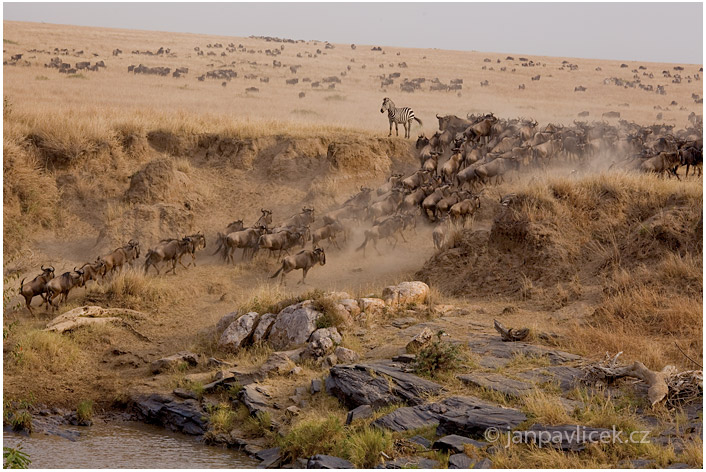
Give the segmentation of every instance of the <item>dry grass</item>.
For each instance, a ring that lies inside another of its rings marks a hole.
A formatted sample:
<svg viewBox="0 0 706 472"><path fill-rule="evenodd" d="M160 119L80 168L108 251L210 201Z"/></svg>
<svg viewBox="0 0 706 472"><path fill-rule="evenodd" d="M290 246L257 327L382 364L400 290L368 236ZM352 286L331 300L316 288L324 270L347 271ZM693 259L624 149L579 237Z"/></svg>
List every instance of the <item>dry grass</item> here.
<svg viewBox="0 0 706 472"><path fill-rule="evenodd" d="M136 310L147 309L157 310L173 303L180 298L175 287L163 278L147 276L141 270L134 268L128 268L108 278L108 280L99 284L93 284L87 291L83 301L104 303L108 306L122 307Z"/></svg>

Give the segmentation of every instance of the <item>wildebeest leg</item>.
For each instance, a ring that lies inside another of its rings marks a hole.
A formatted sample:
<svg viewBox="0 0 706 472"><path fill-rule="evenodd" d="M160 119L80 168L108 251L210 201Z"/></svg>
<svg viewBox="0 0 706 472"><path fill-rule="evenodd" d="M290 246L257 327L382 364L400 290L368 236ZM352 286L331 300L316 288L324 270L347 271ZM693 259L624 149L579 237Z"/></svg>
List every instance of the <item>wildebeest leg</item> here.
<svg viewBox="0 0 706 472"><path fill-rule="evenodd" d="M176 270L175 272L177 262L177 258L173 258L175 259L172 259L172 267L171 271L172 271L175 276L176 274Z"/></svg>
<svg viewBox="0 0 706 472"><path fill-rule="evenodd" d="M381 256L382 255L379 251L377 247L377 238L374 238L372 239L374 248L376 250L377 254Z"/></svg>
<svg viewBox="0 0 706 472"><path fill-rule="evenodd" d="M303 268L303 275L302 280L298 283L300 284L304 284L306 283L305 280L307 273L309 269L307 268Z"/></svg>
<svg viewBox="0 0 706 472"><path fill-rule="evenodd" d="M400 232L400 235L405 243L409 242L405 239L402 229Z"/></svg>
<svg viewBox="0 0 706 472"><path fill-rule="evenodd" d="M335 236L329 238L332 243L336 248L340 250L341 249L336 240Z"/></svg>

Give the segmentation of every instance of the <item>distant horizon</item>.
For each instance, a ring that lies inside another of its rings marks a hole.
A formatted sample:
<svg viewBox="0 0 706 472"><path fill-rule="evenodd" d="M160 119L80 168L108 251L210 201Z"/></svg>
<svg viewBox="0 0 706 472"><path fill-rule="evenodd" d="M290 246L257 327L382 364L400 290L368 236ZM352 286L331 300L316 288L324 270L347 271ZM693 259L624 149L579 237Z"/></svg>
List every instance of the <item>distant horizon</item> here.
<svg viewBox="0 0 706 472"><path fill-rule="evenodd" d="M597 60L634 61L701 65L703 61L703 3L496 3L243 3L26 3L6 2L3 6L3 20L73 26L235 37L267 36L310 41L314 40L339 44L361 44L405 48L493 53L506 53ZM670 36L650 33L676 23L680 24L679 34ZM504 16L499 25L474 21L479 17L495 18ZM169 18L164 17L165 5L171 10ZM393 28L384 26L392 20ZM580 16L582 22L571 21Z"/></svg>

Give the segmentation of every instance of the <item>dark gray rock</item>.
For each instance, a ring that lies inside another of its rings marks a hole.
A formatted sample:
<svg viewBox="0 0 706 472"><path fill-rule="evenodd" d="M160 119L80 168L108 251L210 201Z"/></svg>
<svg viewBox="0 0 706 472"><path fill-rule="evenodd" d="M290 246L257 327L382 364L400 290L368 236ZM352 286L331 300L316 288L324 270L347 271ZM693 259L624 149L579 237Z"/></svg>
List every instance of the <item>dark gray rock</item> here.
<svg viewBox="0 0 706 472"><path fill-rule="evenodd" d="M463 374L456 377L465 384L484 388L493 391L499 392L508 396L517 398L529 394L534 391L535 387L533 384L512 379L497 373L482 373L477 373Z"/></svg>
<svg viewBox="0 0 706 472"><path fill-rule="evenodd" d="M464 444L470 444L481 449L489 445L488 443L474 440L469 438L457 435L447 435L434 442L432 448L444 451L449 451L457 453L461 453L464 452Z"/></svg>
<svg viewBox="0 0 706 472"><path fill-rule="evenodd" d="M687 469L691 468L688 464L682 463L673 463L666 467L668 469Z"/></svg>
<svg viewBox="0 0 706 472"><path fill-rule="evenodd" d="M185 399L198 399L198 395L195 392L181 388L175 388L172 393L178 397Z"/></svg>
<svg viewBox="0 0 706 472"><path fill-rule="evenodd" d="M516 355L521 354L536 357L546 356L552 364L556 365L571 361L581 360L580 356L543 346L531 344L523 342L503 342L498 335L487 335L479 334L473 336L468 345L471 351L483 357L488 356L509 359Z"/></svg>
<svg viewBox="0 0 706 472"><path fill-rule="evenodd" d="M438 469L441 465L439 461L415 456L416 457L400 457L390 461L386 461L382 464L376 467L376 469L402 469L407 468L430 469Z"/></svg>
<svg viewBox="0 0 706 472"><path fill-rule="evenodd" d="M392 361L395 362L399 363L408 364L413 362L417 359L415 354L402 354L392 358Z"/></svg>
<svg viewBox="0 0 706 472"><path fill-rule="evenodd" d="M281 465L282 459L281 451L279 447L261 450L255 454L255 458L262 461L258 466L258 468L268 468L277 467Z"/></svg>
<svg viewBox="0 0 706 472"><path fill-rule="evenodd" d="M334 456L319 454L310 458L307 463L307 469L353 469L356 467L351 462Z"/></svg>
<svg viewBox="0 0 706 472"><path fill-rule="evenodd" d="M474 464L473 469L492 469L493 467L492 462L489 458L485 458Z"/></svg>
<svg viewBox="0 0 706 472"><path fill-rule="evenodd" d="M420 322L417 318L411 317L407 317L403 318L396 318L391 321L392 326L402 329L411 326L418 324Z"/></svg>
<svg viewBox="0 0 706 472"><path fill-rule="evenodd" d="M456 453L458 454L453 454L449 457L448 466L449 469L469 469L473 462L471 458L465 454L461 453Z"/></svg>
<svg viewBox="0 0 706 472"><path fill-rule="evenodd" d="M146 422L163 426L175 431L193 435L200 435L205 433L207 429L206 413L197 401L192 399L182 400L170 395L153 394L146 396L138 396L132 400L132 409L140 420Z"/></svg>
<svg viewBox="0 0 706 472"><path fill-rule="evenodd" d="M369 405L362 405L349 411L347 417L345 425L349 425L355 420L360 419L369 418L373 416L373 408Z"/></svg>
<svg viewBox="0 0 706 472"><path fill-rule="evenodd" d="M323 382L319 379L313 379L311 382L310 392L312 395L321 392L323 387Z"/></svg>
<svg viewBox="0 0 706 472"><path fill-rule="evenodd" d="M255 384L251 384L243 387L240 393L240 399L242 402L248 409L251 415L255 415L260 412L270 408L270 395L265 387Z"/></svg>
<svg viewBox="0 0 706 472"><path fill-rule="evenodd" d="M326 389L328 393L335 396L350 408L354 408L361 405L369 404L375 409L394 403L404 403L414 405L422 404L426 395L440 393L443 389L441 385L404 372L394 365L375 364L337 365L330 369L330 374L326 381Z"/></svg>
<svg viewBox="0 0 706 472"><path fill-rule="evenodd" d="M548 446L552 446L562 450L576 452L585 449L587 443L598 442L601 440L608 440L612 438L613 432L611 429L603 428L593 428L580 425L570 425L546 426L539 424L535 424L527 430L513 433L519 435L524 443L534 443L540 445L540 447Z"/></svg>
<svg viewBox="0 0 706 472"><path fill-rule="evenodd" d="M439 461L433 459L423 458L419 461L418 466L418 468L423 469L437 469L441 468L441 465Z"/></svg>
<svg viewBox="0 0 706 472"><path fill-rule="evenodd" d="M501 431L510 431L528 418L521 411L510 408L504 408L490 404L473 397L452 397L443 401L447 411L439 416L439 425L437 429L437 435L457 434L470 437L482 435L486 429L493 427Z"/></svg>
<svg viewBox="0 0 706 472"><path fill-rule="evenodd" d="M426 449L430 449L432 445L432 442L428 439L418 435L416 435L409 439L409 441L420 445Z"/></svg>
<svg viewBox="0 0 706 472"><path fill-rule="evenodd" d="M438 425L438 412L434 412L431 405L420 405L413 407L401 407L390 413L375 420L371 425L381 428L397 432L413 430L424 427Z"/></svg>
<svg viewBox="0 0 706 472"><path fill-rule="evenodd" d="M479 365L484 368L489 369L499 369L504 367L509 364L511 360L507 358L502 358L491 356L483 356L479 361Z"/></svg>

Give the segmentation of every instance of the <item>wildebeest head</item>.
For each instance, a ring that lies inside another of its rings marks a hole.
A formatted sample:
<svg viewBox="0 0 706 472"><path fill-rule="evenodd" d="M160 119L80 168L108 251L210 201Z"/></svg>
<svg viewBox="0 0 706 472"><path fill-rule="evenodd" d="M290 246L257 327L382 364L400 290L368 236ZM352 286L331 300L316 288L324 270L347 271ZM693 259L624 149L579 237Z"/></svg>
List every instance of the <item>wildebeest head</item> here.
<svg viewBox="0 0 706 472"><path fill-rule="evenodd" d="M416 149L420 149L429 144L429 140L424 134L420 134L416 143Z"/></svg>
<svg viewBox="0 0 706 472"><path fill-rule="evenodd" d="M325 265L326 261L325 253L323 248L318 247L314 249L314 254L320 265Z"/></svg>

